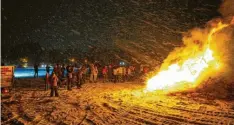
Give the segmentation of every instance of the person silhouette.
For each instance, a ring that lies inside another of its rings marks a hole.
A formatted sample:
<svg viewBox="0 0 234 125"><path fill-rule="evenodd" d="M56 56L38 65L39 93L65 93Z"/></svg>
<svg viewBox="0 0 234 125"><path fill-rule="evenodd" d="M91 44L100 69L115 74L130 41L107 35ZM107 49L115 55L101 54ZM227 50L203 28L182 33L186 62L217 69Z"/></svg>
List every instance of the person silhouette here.
<svg viewBox="0 0 234 125"><path fill-rule="evenodd" d="M34 72L34 78L38 78L38 64L35 64L34 66L34 70L35 74Z"/></svg>

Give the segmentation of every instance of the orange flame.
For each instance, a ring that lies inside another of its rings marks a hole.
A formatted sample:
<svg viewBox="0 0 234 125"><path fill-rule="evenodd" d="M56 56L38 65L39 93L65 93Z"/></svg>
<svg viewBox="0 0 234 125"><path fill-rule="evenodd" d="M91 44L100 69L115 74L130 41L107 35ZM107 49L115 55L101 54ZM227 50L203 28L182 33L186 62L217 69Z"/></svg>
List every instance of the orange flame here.
<svg viewBox="0 0 234 125"><path fill-rule="evenodd" d="M200 80L198 80L201 76L203 74L208 72L212 72L220 68L221 63L214 57L214 52L211 48L210 46L211 42L215 42L212 36L217 32L228 26L228 24L222 24L220 21L215 27L210 30L206 37L206 39L203 43L201 42L196 42L194 46L194 44L188 44L183 48L179 48L182 49L181 54L175 55L179 58L183 58L183 62L181 63L177 62L168 66L166 70L163 70L161 66L161 71L157 73L157 74L147 81L146 91L162 90L177 89L179 85L179 90L186 89L185 86L190 88L194 88L199 84L195 84ZM188 56L184 56L188 53L193 53L193 55ZM167 58L171 58L170 54ZM177 56L179 55L182 56L182 57ZM176 50L175 52L172 54L175 54ZM198 48L200 49L195 49Z"/></svg>

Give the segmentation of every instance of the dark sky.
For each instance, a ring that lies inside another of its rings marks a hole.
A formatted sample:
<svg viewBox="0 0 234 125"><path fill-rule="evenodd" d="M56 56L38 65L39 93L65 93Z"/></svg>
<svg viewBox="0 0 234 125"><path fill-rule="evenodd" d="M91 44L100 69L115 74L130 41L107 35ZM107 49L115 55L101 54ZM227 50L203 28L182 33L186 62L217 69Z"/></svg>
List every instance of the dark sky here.
<svg viewBox="0 0 234 125"><path fill-rule="evenodd" d="M126 41L123 46L131 46L137 50L137 53L148 53L150 46L156 42L159 46L163 46L168 51L162 52L166 55L174 46L166 46L162 43L175 41L175 46L180 44L181 32L184 32L196 26L200 27L212 18L220 16L218 9L221 3L221 0L140 0L59 0L2 0L2 55L10 55L15 45L26 43L35 42L40 44L44 50L57 49L64 51L68 48L80 53L85 52L90 48L96 47L98 50L122 47L122 43L116 41ZM116 42L121 44L115 45ZM148 51L144 49L146 47Z"/></svg>

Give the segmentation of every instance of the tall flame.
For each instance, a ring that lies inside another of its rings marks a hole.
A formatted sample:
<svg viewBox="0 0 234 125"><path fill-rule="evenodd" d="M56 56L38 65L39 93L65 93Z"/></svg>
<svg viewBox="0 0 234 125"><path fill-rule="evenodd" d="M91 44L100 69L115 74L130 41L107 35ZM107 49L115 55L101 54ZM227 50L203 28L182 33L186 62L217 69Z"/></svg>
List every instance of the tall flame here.
<svg viewBox="0 0 234 125"><path fill-rule="evenodd" d="M177 86L181 85L183 85L179 87L184 87L184 85L191 87L195 87L196 86L195 82L196 83L201 75L205 72L211 72L218 68L220 64L219 64L218 60L214 57L214 52L211 48L209 43L214 42L216 41L213 41L212 37L215 33L228 26L227 24L222 24L220 21L216 26L209 31L207 38L203 43L198 42L198 47L199 45L200 49L194 49L196 50L188 49L182 52L191 51L186 53L196 53L188 57L184 57L183 62L181 63L177 63L179 62L170 65L166 70L162 70L150 79L147 82L146 90L149 91L159 90L164 89L170 89ZM182 48L185 50L186 46L185 48Z"/></svg>

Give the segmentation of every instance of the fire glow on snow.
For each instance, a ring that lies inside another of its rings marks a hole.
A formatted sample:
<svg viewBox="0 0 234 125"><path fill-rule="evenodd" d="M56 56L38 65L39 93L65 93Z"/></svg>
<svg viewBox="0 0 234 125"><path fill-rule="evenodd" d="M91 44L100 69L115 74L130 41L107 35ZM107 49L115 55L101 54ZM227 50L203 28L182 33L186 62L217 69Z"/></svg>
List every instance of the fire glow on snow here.
<svg viewBox="0 0 234 125"><path fill-rule="evenodd" d="M206 38L207 40L203 42L199 42L196 44L189 44L192 49L187 49L186 51L182 51L182 52L193 53L195 52L195 56L191 57L182 57L183 61L183 62L179 64L179 63L170 64L166 70L162 70L157 73L158 74L154 76L147 81L146 91L150 91L166 89L170 89L178 85L183 84L179 87L185 87L184 85L188 85L194 87L195 83L198 81L199 77L201 74L210 72L214 71L218 69L220 65L218 60L214 57L214 52L211 48L210 46L211 42L217 42L212 39L212 36L218 31L228 26L227 24L222 24L220 21L215 27L211 29L207 35L208 35ZM200 49L195 49L197 47Z"/></svg>

